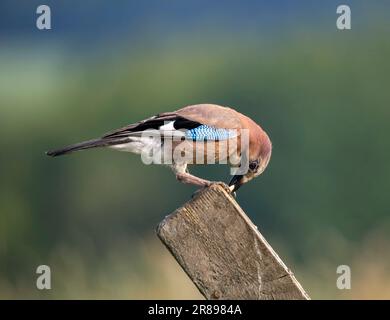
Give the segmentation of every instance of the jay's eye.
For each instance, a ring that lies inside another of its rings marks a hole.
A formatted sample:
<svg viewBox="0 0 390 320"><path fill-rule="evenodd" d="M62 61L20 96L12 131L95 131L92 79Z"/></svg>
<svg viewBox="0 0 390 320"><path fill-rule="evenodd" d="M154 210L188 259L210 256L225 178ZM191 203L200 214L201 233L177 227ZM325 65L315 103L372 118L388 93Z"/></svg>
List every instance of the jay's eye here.
<svg viewBox="0 0 390 320"><path fill-rule="evenodd" d="M257 169L259 164L257 160L252 162L249 164L249 168L252 172L253 171Z"/></svg>

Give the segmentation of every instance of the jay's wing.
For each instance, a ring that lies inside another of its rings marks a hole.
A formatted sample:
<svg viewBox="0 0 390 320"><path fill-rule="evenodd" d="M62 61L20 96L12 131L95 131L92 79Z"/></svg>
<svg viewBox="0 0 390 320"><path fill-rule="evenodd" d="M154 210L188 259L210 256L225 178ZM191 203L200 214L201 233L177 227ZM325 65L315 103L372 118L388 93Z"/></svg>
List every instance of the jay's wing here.
<svg viewBox="0 0 390 320"><path fill-rule="evenodd" d="M82 142L46 152L50 156L57 156L70 153L76 151L99 147L104 147L127 143L131 140L131 137L140 136L147 131L157 130L161 132L163 131L165 136L172 134L172 136L178 134L186 139L194 141L214 140L224 140L236 136L236 132L233 132L229 129L240 129L240 123L238 113L232 109L208 104L204 104L185 107L174 112L162 113L130 125L115 130L105 134L100 138Z"/></svg>
<svg viewBox="0 0 390 320"><path fill-rule="evenodd" d="M166 133L169 131L174 131L179 130L183 132L190 131L184 136L188 139L197 140L209 139L209 140L229 138L231 135L227 129L241 129L241 124L237 112L232 109L215 105L207 104L200 104L183 108L173 112L162 113L157 115L130 125L112 131L104 135L102 139L122 138L124 137L138 135L148 130L162 130Z"/></svg>

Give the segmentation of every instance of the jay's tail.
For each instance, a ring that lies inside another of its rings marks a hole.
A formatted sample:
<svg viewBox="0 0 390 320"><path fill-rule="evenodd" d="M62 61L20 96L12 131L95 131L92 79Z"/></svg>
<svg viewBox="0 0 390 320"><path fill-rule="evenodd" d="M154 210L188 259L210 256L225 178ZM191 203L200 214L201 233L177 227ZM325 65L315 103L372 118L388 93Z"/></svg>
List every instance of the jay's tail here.
<svg viewBox="0 0 390 320"><path fill-rule="evenodd" d="M83 150L100 147L107 147L109 146L121 144L129 142L129 138L127 137L121 138L101 138L85 141L67 146L62 148L48 151L45 153L49 156L55 157L71 153L77 151Z"/></svg>

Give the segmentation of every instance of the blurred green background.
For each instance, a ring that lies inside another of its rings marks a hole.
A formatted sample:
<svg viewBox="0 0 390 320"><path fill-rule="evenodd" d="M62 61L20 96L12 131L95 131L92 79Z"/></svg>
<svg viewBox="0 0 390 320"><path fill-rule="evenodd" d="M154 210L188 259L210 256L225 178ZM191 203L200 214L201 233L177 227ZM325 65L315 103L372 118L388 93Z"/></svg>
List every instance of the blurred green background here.
<svg viewBox="0 0 390 320"><path fill-rule="evenodd" d="M93 150L55 159L45 157L45 150L98 136L107 131L164 111L171 111L187 105L207 102L230 106L258 121L270 135L274 148L270 165L263 175L240 190L237 200L314 299L390 298L389 206L390 166L390 82L389 1L344 1L352 9L352 31L339 31L336 27L338 1L224 1L117 1L45 1L52 9L52 31L38 31L35 26L37 1L17 1L3 0L0 5L0 232L0 298L66 298L175 299L202 298L197 290L154 234L155 226L168 214L188 200L195 189L176 182L170 170L159 166L144 166L137 156L106 150ZM52 291L38 291L35 285L37 265L49 264L52 274ZM192 171L207 178L227 181L229 172L226 166L195 167ZM350 265L352 273L352 290L338 290L336 268L343 264Z"/></svg>

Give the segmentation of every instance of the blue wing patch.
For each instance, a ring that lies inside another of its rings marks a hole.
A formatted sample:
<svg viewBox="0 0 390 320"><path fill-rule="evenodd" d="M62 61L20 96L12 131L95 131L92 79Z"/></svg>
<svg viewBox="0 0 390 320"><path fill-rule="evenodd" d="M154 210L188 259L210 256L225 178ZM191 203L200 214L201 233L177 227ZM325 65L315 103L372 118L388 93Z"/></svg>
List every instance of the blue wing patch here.
<svg viewBox="0 0 390 320"><path fill-rule="evenodd" d="M216 128L205 125L201 125L197 127L189 130L186 130L185 134L185 138L190 140L197 141L212 141L225 140L236 137L238 135L237 134L236 130L232 129L224 129Z"/></svg>

